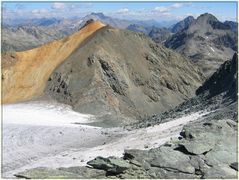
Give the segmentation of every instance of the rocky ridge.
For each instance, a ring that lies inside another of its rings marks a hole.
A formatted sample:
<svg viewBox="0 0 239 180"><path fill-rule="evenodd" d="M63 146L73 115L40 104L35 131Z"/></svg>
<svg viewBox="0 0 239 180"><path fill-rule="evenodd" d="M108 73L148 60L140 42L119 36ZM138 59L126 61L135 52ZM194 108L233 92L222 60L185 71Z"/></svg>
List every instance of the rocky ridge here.
<svg viewBox="0 0 239 180"><path fill-rule="evenodd" d="M173 49L185 56L190 58L194 63L201 67L206 77L210 77L212 73L216 71L223 62L230 59L234 53L237 49L237 34L232 30L230 26L221 22L215 17L210 14L206 13L201 15L194 21L185 29L175 34L165 42L166 47Z"/></svg>
<svg viewBox="0 0 239 180"><path fill-rule="evenodd" d="M195 20L193 16L189 16L187 17L181 21L172 26L171 31L173 33L177 33L189 27Z"/></svg>

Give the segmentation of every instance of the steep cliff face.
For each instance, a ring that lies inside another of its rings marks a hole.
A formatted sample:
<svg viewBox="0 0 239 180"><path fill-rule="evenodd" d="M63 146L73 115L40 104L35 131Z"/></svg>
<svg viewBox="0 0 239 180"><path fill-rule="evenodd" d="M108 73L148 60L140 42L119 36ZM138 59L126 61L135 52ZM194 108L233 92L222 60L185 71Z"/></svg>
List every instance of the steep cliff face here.
<svg viewBox="0 0 239 180"><path fill-rule="evenodd" d="M38 96L42 95L47 81L49 77L57 66L61 64L76 48L80 47L83 42L90 36L105 25L99 22L93 22L76 33L68 37L61 40L55 41L40 47L30 50L21 52L17 52L14 54L9 54L3 55L2 59L3 63L2 70L2 85L3 89L2 100L3 103L11 103L28 100Z"/></svg>
<svg viewBox="0 0 239 180"><path fill-rule="evenodd" d="M223 63L220 67L208 80L204 82L202 86L197 89L196 93L197 95L202 94L208 94L209 97L212 97L217 95L223 93L227 96L233 98L235 102L236 101L237 95L237 90L238 74L237 70L238 60L238 55L239 54L235 53L232 58L232 59L227 61Z"/></svg>

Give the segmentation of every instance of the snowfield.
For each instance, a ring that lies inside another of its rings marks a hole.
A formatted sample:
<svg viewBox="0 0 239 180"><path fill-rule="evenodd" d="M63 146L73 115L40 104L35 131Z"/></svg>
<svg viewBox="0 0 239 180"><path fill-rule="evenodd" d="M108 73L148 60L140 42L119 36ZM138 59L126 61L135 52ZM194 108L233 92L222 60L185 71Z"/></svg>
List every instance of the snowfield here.
<svg viewBox="0 0 239 180"><path fill-rule="evenodd" d="M89 123L94 121L95 120L91 120L95 117L91 115L81 114L76 112L72 110L70 106L66 105L63 105L55 102L50 104L46 102L42 101L36 101L29 103L30 102L15 104L3 105L3 119L5 123L10 124L36 125L51 126L74 126L73 123Z"/></svg>
<svg viewBox="0 0 239 180"><path fill-rule="evenodd" d="M86 165L86 162L98 156L122 156L124 149L147 149L157 147L174 137L178 137L183 126L189 122L200 119L207 112L198 112L152 127L128 131L121 128L102 128L78 124L81 123L89 123L97 119L91 115L86 115L75 112L68 106L57 103L39 102L30 102L8 105L3 105L3 162L2 160L3 177L13 178L14 174L31 168L44 166L53 168Z"/></svg>

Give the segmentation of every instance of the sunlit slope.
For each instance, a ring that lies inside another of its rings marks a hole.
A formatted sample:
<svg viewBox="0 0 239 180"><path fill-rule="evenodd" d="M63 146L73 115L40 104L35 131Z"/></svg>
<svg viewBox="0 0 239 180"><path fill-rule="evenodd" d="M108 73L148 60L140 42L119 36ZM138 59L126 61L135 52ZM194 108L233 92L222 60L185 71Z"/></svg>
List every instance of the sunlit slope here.
<svg viewBox="0 0 239 180"><path fill-rule="evenodd" d="M68 37L61 40L55 41L34 49L22 52L18 52L13 55L4 55L2 58L2 92L3 90L2 99L2 103L12 103L31 99L31 98L40 96L43 92L47 81L49 77L56 67L64 61L76 48L80 47L85 40L96 31L105 26L105 25L100 22L92 22L78 32Z"/></svg>

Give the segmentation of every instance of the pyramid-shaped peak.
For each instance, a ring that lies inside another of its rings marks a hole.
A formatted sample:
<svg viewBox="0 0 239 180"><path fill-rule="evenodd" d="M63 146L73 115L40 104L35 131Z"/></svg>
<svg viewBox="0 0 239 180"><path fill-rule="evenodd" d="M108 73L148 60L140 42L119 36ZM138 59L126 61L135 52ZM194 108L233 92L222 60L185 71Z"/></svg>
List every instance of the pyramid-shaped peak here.
<svg viewBox="0 0 239 180"><path fill-rule="evenodd" d="M201 14L197 19L198 21L202 20L211 21L218 21L218 19L213 15L209 13L203 13L205 14Z"/></svg>

